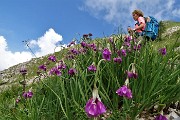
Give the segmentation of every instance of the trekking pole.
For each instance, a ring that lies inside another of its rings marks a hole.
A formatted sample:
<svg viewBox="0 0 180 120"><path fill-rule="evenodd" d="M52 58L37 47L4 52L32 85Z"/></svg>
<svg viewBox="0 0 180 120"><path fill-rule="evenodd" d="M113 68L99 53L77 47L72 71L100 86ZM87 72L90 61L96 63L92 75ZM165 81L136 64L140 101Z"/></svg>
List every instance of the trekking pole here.
<svg viewBox="0 0 180 120"><path fill-rule="evenodd" d="M37 57L30 47L29 44L29 42L25 40L26 41L21 41L24 42L29 49L33 55L37 58Z"/></svg>

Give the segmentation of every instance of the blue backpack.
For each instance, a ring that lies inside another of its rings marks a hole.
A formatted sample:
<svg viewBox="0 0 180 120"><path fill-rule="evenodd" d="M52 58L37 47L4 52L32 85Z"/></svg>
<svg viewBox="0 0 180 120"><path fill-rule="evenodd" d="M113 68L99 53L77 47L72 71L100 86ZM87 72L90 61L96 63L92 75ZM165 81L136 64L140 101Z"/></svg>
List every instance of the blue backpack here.
<svg viewBox="0 0 180 120"><path fill-rule="evenodd" d="M143 35L150 38L151 40L155 40L156 39L158 35L159 23L158 22L154 17L150 16L149 17L145 17L146 25L144 32L143 30Z"/></svg>

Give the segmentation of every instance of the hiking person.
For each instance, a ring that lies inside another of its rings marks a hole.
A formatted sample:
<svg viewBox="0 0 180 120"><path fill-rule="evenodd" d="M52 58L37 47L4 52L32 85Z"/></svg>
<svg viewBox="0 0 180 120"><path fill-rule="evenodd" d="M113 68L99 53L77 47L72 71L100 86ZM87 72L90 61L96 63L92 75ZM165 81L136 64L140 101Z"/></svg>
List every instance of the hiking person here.
<svg viewBox="0 0 180 120"><path fill-rule="evenodd" d="M159 23L156 18L152 17L154 16L149 16L145 17L143 16L143 12L140 10L134 10L132 13L133 18L136 22L137 21L134 28L132 28L128 27L128 32L130 35L131 36L137 38L138 42L139 45L143 40L144 39L149 40L147 41L151 40L153 41L157 38L158 34L159 27Z"/></svg>
<svg viewBox="0 0 180 120"><path fill-rule="evenodd" d="M145 21L143 13L141 10L134 10L132 13L133 19L138 22L136 23L134 28L132 28L128 27L128 34L129 32L130 36L134 36L133 37L135 36L135 38L138 38L139 36L143 36L143 32L145 29L146 24Z"/></svg>

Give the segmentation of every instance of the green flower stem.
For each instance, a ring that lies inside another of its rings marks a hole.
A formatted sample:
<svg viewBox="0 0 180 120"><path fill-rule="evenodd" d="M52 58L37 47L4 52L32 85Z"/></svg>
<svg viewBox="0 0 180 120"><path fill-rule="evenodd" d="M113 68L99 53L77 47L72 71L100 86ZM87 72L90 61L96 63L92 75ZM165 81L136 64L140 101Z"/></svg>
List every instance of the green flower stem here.
<svg viewBox="0 0 180 120"><path fill-rule="evenodd" d="M53 90L46 84L42 81L42 83L50 89L56 96L59 100L61 108L63 112L66 117L67 119L68 117L63 106L61 99L54 90Z"/></svg>
<svg viewBox="0 0 180 120"><path fill-rule="evenodd" d="M135 63L131 63L128 68L128 72L130 68L132 65L135 65Z"/></svg>
<svg viewBox="0 0 180 120"><path fill-rule="evenodd" d="M135 53L134 62L135 64L136 62L136 60L138 51L136 47ZM137 47L138 47L139 44L135 44L136 46Z"/></svg>
<svg viewBox="0 0 180 120"><path fill-rule="evenodd" d="M96 73L95 75L94 88L97 88L97 85L96 87L97 80L99 83L98 79L99 80L98 74L100 69L100 65L102 61L105 61L105 59L101 59L98 63Z"/></svg>
<svg viewBox="0 0 180 120"><path fill-rule="evenodd" d="M23 75L23 79L24 79L22 84L23 86L23 92L25 92L26 84L26 82L25 77L26 79L25 75Z"/></svg>

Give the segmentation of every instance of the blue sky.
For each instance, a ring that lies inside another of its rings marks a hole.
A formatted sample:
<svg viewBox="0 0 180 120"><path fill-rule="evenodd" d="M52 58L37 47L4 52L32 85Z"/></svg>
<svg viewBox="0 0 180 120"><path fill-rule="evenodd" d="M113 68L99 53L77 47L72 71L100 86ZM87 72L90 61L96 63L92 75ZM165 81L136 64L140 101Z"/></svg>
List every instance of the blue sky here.
<svg viewBox="0 0 180 120"><path fill-rule="evenodd" d="M79 39L83 34L92 33L94 38L106 36L109 36L114 33L117 33L118 28L122 28L124 34L127 26L133 26L135 22L133 20L131 14L134 9L141 9L144 13L145 17L146 16L150 15L155 17L159 20L167 20L180 21L180 0L156 0L152 1L142 0L0 0L0 58L7 58L0 60L0 71L18 63L23 62L29 60L34 57L31 52L27 49L22 41L28 40L32 49L37 56L42 56L53 52L54 47L61 41L63 44L67 44L72 41L73 38Z"/></svg>
<svg viewBox="0 0 180 120"><path fill-rule="evenodd" d="M99 20L92 16L87 12L83 11L80 10L79 7L83 6L83 2L80 0L13 0L14 2L11 0L1 0L0 5L0 35L3 35L7 40L9 47L10 50L15 51L24 50L22 45L22 41L25 40L32 39L36 39L44 34L48 29L52 28L54 29L56 33L61 34L63 37L63 43L67 43L71 41L73 37L80 37L76 35L78 33L82 34L92 32L94 33L94 36L102 36L103 31L109 33L113 30L110 24L108 24L104 21ZM19 47L14 47L17 46Z"/></svg>

